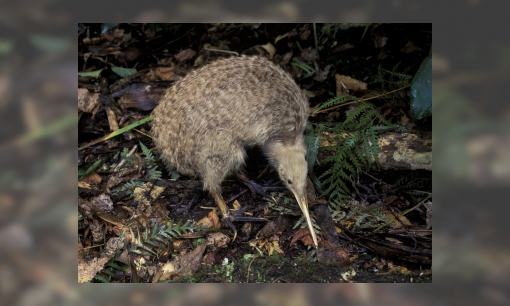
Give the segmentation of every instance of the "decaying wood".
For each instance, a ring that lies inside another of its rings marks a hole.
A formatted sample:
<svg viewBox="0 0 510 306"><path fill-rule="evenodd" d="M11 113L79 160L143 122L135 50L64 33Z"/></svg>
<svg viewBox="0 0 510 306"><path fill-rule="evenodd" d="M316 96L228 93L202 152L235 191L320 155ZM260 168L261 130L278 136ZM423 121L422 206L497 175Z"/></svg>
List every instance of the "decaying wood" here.
<svg viewBox="0 0 510 306"><path fill-rule="evenodd" d="M414 170L419 169L432 170L432 140L428 140L420 139L416 134L396 133L388 133L379 136L378 142L379 152L378 158L382 170ZM328 133L324 133L321 142L320 147L334 146L338 142L338 136ZM324 148L319 150L318 157L319 161L323 160L329 157L333 152Z"/></svg>

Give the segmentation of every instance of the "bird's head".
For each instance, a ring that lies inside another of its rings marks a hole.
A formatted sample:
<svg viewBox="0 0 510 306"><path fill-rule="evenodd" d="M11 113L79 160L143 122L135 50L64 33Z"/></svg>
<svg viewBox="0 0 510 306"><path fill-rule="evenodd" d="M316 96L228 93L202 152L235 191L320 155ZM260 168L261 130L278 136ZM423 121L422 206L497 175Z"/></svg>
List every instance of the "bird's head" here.
<svg viewBox="0 0 510 306"><path fill-rule="evenodd" d="M303 144L302 139L298 139L296 142L287 144L282 142L276 142L266 145L265 150L270 161L277 170L280 178L284 183L293 193L306 219L315 246L317 246L317 241L314 229L313 229L308 209L308 204L306 195L307 167L307 163L305 159L306 149Z"/></svg>

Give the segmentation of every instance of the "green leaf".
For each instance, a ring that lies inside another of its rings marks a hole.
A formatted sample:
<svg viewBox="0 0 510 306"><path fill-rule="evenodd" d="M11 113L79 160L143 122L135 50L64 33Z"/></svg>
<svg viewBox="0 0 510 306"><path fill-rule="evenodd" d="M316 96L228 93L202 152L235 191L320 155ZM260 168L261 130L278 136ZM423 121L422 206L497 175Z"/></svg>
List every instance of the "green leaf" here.
<svg viewBox="0 0 510 306"><path fill-rule="evenodd" d="M110 283L109 281L102 276L100 275L96 275L95 278L97 280L104 283Z"/></svg>
<svg viewBox="0 0 510 306"><path fill-rule="evenodd" d="M108 269L104 269L100 272L102 272L106 274L115 279L118 277L110 270Z"/></svg>
<svg viewBox="0 0 510 306"><path fill-rule="evenodd" d="M245 261L249 261L255 257L255 255L253 254L245 254L243 257Z"/></svg>
<svg viewBox="0 0 510 306"><path fill-rule="evenodd" d="M431 75L432 69L432 65L431 56L428 56L422 63L420 67L413 80L411 87L411 113L414 119L417 120L431 115L432 107L432 79Z"/></svg>
<svg viewBox="0 0 510 306"><path fill-rule="evenodd" d="M137 72L137 70L133 68L114 67L113 67L112 66L111 70L117 74L122 77L126 77L131 75Z"/></svg>
<svg viewBox="0 0 510 306"><path fill-rule="evenodd" d="M84 177L91 173L93 171L101 164L102 160L97 160L96 162L92 163L86 163L78 167L78 180L80 180Z"/></svg>
<svg viewBox="0 0 510 306"><path fill-rule="evenodd" d="M95 71L89 72L80 72L77 74L81 77L88 77L88 76L92 77L99 78L99 76L103 69L100 69Z"/></svg>

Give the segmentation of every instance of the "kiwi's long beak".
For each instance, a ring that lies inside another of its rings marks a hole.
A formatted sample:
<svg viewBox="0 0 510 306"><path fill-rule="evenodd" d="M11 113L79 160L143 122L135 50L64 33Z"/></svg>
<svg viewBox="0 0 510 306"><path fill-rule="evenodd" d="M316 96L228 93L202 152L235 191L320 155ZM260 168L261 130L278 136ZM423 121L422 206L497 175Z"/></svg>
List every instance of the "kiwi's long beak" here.
<svg viewBox="0 0 510 306"><path fill-rule="evenodd" d="M296 199L306 219L309 229L311 235L316 249L318 246L318 244L315 232L312 225L309 213L307 201L306 197L300 197L295 194Z"/></svg>

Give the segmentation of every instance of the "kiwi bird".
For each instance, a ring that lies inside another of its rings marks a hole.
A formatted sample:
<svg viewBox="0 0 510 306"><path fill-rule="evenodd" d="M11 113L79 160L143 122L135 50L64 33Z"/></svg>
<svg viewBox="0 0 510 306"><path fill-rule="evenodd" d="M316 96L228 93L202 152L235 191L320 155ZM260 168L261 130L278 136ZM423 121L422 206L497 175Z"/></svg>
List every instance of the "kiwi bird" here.
<svg viewBox="0 0 510 306"><path fill-rule="evenodd" d="M153 111L153 121L152 132L154 141L161 154L182 174L201 177L203 181L203 188L209 192L217 204L225 221L234 232L234 240L237 232L231 221L236 221L236 217L231 214L221 195L221 182L230 174L244 166L246 155L246 148L260 146L286 187L292 191L306 219L315 247L317 240L310 218L305 190L307 174L306 150L303 140L303 134L309 114L307 99L291 76L279 67L264 57L241 56L217 60L189 73L166 91L158 106Z"/></svg>

